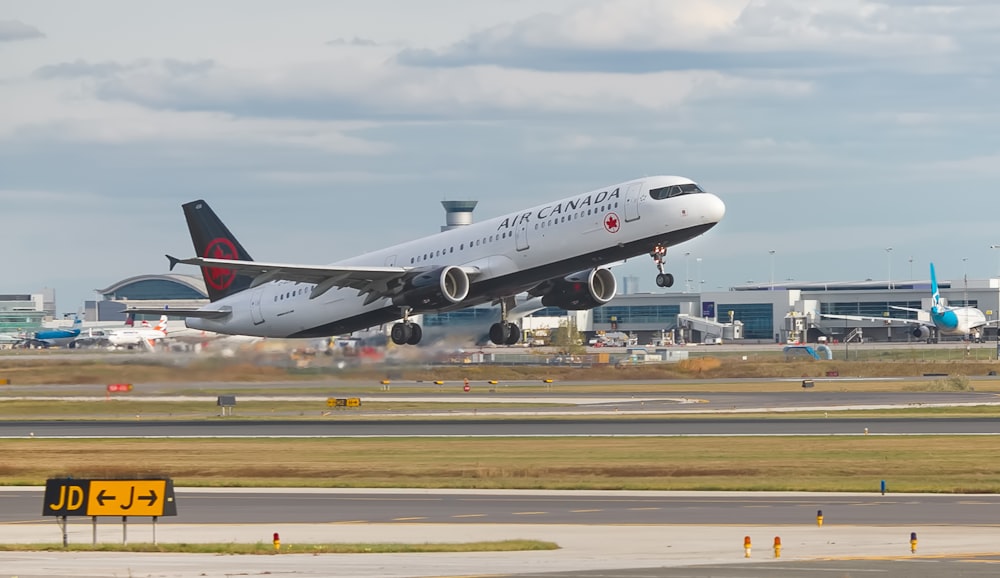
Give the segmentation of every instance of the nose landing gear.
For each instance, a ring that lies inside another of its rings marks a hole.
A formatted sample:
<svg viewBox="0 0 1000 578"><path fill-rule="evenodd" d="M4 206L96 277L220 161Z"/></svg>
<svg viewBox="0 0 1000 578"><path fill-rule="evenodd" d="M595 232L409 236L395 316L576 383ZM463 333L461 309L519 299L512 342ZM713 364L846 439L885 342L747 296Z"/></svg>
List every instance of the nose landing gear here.
<svg viewBox="0 0 1000 578"><path fill-rule="evenodd" d="M656 278L656 286L670 288L674 283L674 277L672 274L664 272L664 266L666 251L666 247L662 245L656 245L650 254L653 259L658 271Z"/></svg>

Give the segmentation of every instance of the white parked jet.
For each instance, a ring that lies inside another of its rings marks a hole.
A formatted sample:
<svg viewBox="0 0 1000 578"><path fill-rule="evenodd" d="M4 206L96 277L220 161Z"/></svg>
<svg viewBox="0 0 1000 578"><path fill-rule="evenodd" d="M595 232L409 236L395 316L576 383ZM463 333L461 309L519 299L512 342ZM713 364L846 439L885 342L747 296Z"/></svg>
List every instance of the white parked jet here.
<svg viewBox="0 0 1000 578"><path fill-rule="evenodd" d="M823 314L822 317L862 321L869 321L915 325L912 331L913 336L929 343L937 341L937 335L969 337L978 334L978 329L989 324L984 313L975 307L948 307L942 300L937 283L934 265L930 263L931 292L931 307L929 311L897 306L890 306L894 309L914 312L929 317L928 319L913 319L889 317L872 317L848 315Z"/></svg>
<svg viewBox="0 0 1000 578"><path fill-rule="evenodd" d="M453 310L489 302L501 305L501 320L490 327L490 339L497 344L517 343L521 330L507 319L515 295L524 292L541 298L544 305L574 310L588 309L607 303L616 293L616 280L606 265L643 254L651 254L658 269L657 284L663 288L673 285L673 276L662 269L667 248L705 233L723 218L726 205L716 196L706 192L689 179L675 176L654 176L613 185L347 259L328 266L255 262L204 200L182 205L198 257L179 259L167 255L172 269L177 263L201 266L211 303L199 309L130 309L126 312L184 316L188 327L221 333L269 337L313 338L340 335L398 320L389 334L395 344L416 344L421 340L422 328L410 320L410 314Z"/></svg>
<svg viewBox="0 0 1000 578"><path fill-rule="evenodd" d="M106 335L106 338L111 345L118 347L123 347L142 346L151 349L155 346L156 341L167 337L167 325L168 319L166 315L162 315L157 325L151 328L148 323L144 321L142 326L138 327L129 327L122 329L113 330ZM131 315L127 324L132 320Z"/></svg>

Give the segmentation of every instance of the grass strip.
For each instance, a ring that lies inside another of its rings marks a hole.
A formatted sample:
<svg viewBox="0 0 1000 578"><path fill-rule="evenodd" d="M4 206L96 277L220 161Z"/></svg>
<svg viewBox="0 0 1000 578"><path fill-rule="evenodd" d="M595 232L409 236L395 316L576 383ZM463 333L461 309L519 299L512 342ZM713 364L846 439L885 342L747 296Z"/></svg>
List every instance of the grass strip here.
<svg viewBox="0 0 1000 578"><path fill-rule="evenodd" d="M46 479L67 476L93 479L169 476L180 487L280 487L401 488L800 491L854 492L873 491L886 479L895 492L1000 493L1000 462L990 457L1000 455L1000 436L863 436L864 422L860 422L857 436L472 438L189 439L125 439L85 440L0 439L0 485L43 485Z"/></svg>
<svg viewBox="0 0 1000 578"><path fill-rule="evenodd" d="M0 551L60 551L164 553L250 555L307 554L414 553L502 552L551 550L560 549L556 543L536 540L503 540L460 543L384 543L282 544L279 550L271 544L262 542L250 543L137 543L124 545L107 543L97 544L71 544L64 548L61 544L0 544Z"/></svg>

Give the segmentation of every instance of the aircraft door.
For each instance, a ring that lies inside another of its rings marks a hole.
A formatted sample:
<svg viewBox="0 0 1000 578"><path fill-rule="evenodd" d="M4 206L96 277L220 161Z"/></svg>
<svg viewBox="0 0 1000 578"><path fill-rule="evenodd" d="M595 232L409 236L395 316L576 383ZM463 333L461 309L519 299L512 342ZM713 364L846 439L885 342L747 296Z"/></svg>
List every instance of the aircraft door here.
<svg viewBox="0 0 1000 578"><path fill-rule="evenodd" d="M636 182L628 185L625 196L625 216L624 221L629 222L640 219L639 210L640 198L643 191L643 182Z"/></svg>
<svg viewBox="0 0 1000 578"><path fill-rule="evenodd" d="M396 255L389 255L391 256L387 256L384 262L384 265L388 267L394 267L396 264Z"/></svg>
<svg viewBox="0 0 1000 578"><path fill-rule="evenodd" d="M251 290L250 305L251 318L254 325L259 325L264 323L264 319L262 311L262 296L264 288L263 286Z"/></svg>
<svg viewBox="0 0 1000 578"><path fill-rule="evenodd" d="M528 234L528 226L524 219L516 226L515 233L516 251L524 251L529 249Z"/></svg>

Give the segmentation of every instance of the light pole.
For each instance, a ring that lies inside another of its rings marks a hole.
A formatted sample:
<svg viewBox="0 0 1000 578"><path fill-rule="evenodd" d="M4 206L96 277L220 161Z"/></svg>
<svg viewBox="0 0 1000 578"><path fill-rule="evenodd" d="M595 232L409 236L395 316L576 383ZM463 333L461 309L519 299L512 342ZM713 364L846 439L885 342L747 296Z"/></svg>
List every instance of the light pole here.
<svg viewBox="0 0 1000 578"><path fill-rule="evenodd" d="M701 275L701 268L702 258L696 258L697 270L697 276L699 295L702 291L702 286L704 282Z"/></svg>
<svg viewBox="0 0 1000 578"><path fill-rule="evenodd" d="M998 275L1000 275L1000 252L998 252ZM996 244L992 245L990 245L990 249L1000 249L1000 245Z"/></svg>
<svg viewBox="0 0 1000 578"><path fill-rule="evenodd" d="M912 282L913 278L913 260L914 260L912 256L910 256L908 260L909 262L909 278Z"/></svg>
<svg viewBox="0 0 1000 578"><path fill-rule="evenodd" d="M690 252L684 252L685 260L685 293L690 293L691 289L690 282L691 282L689 268L689 262Z"/></svg>
<svg viewBox="0 0 1000 578"><path fill-rule="evenodd" d="M774 291L774 260L775 250L768 250L770 257L770 285L769 290Z"/></svg>
<svg viewBox="0 0 1000 578"><path fill-rule="evenodd" d="M892 290L891 259L891 253L893 250L892 246L885 249L887 254L888 274L888 290Z"/></svg>

